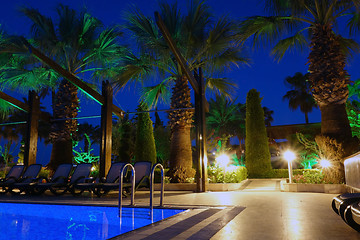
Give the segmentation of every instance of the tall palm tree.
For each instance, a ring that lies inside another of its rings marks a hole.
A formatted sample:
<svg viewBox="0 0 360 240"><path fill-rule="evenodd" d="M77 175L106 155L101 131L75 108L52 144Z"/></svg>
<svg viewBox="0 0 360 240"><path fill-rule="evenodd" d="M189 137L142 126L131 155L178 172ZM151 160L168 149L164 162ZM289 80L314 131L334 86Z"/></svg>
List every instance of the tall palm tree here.
<svg viewBox="0 0 360 240"><path fill-rule="evenodd" d="M90 76L83 73L108 68L122 51L117 42L120 33L116 27L107 28L97 19L93 17L85 11L77 12L67 6L59 4L57 8L57 20L55 23L52 18L41 14L38 10L31 8L22 8L21 12L32 21L32 44L37 47L71 73L82 78L87 78ZM52 128L50 135L53 145L52 153L50 162L48 166L53 169L63 162L72 162L72 148L71 137L76 133L77 125L76 117L79 109L79 102L77 88L65 79L56 77L57 89L52 91L53 111L53 119L62 119L53 121ZM49 79L49 75L44 74L40 75L33 81L39 81ZM39 71L44 67L38 64L32 66ZM11 78L5 78L4 81L11 85ZM21 79L18 74L18 79L28 83L29 78Z"/></svg>
<svg viewBox="0 0 360 240"><path fill-rule="evenodd" d="M290 76L286 77L285 81L285 85L286 85L292 89L283 96L283 100L289 100L289 107L291 110L295 110L299 108L301 112L305 114L305 121L307 125L309 122L308 115L312 110L312 109L317 107L316 103L310 92L311 90L310 84L308 80L309 74L304 75L298 71L294 76Z"/></svg>
<svg viewBox="0 0 360 240"><path fill-rule="evenodd" d="M345 56L350 50L359 47L353 40L346 39L334 32L334 28L339 22L340 17L347 17L349 28L351 32L359 29L358 18L360 4L360 0L265 0L266 9L270 10L273 16L255 16L247 18L241 25L241 40L247 39L252 36L256 43L261 42L278 40L280 36L286 37L276 43L272 52L279 60L290 48L295 47L302 49L310 48L309 61L309 79L313 96L320 108L322 117L321 131L323 135L342 141L351 140L351 132L345 109L345 103L348 97L348 89L349 77L345 68L346 60Z"/></svg>
<svg viewBox="0 0 360 240"><path fill-rule="evenodd" d="M204 1L191 1L186 15L182 14L176 3L171 5L164 2L160 3L160 14L166 26L188 64L191 71L203 68L208 87L217 90L221 89L228 94L232 92L234 85L228 79L218 78L213 74L231 66L247 62L245 58L240 55L241 51L234 43L235 35L233 31L235 23L226 18L222 18L216 21L210 13L209 8ZM172 81L173 87L171 101L171 109L191 108L190 90L188 86L188 80L173 56L169 48L153 20L136 10L128 14L126 28L131 31L143 55L135 59L134 63L125 67L122 75L131 78L144 77L156 72L162 78L167 78ZM169 113L169 123L171 128L170 173L173 181L183 181L193 175L190 133L193 113L188 110L175 110ZM119 82L123 83L124 78L118 78ZM143 72L141 66L146 66ZM138 68L129 67L134 65Z"/></svg>

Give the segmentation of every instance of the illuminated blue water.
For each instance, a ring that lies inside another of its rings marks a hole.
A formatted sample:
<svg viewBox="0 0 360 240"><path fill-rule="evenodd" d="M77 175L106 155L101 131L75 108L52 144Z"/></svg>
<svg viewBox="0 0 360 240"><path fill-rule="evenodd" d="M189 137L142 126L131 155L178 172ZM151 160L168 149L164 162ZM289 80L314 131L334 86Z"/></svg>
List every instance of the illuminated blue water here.
<svg viewBox="0 0 360 240"><path fill-rule="evenodd" d="M185 210L173 209L153 209L153 214L151 214L150 209L142 208L122 208L121 215L119 219L118 207L112 207L81 206L65 205L24 204L14 203L0 203L0 239L39 240L43 239L62 240L76 240L107 239L161 220L181 212Z"/></svg>

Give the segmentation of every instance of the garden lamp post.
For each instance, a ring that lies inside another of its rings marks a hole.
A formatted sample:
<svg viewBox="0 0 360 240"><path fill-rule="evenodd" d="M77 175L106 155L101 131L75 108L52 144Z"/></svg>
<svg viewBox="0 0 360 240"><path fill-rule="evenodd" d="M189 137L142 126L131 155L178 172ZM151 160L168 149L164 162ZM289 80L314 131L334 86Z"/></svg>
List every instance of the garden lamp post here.
<svg viewBox="0 0 360 240"><path fill-rule="evenodd" d="M295 160L296 156L295 153L289 150L285 151L283 155L284 157L288 162L288 167L289 179L289 183L292 183L292 161Z"/></svg>
<svg viewBox="0 0 360 240"><path fill-rule="evenodd" d="M216 162L220 165L219 166L223 168L224 172L224 183L225 181L226 168L230 162L230 160L229 156L225 154L222 154L216 158Z"/></svg>

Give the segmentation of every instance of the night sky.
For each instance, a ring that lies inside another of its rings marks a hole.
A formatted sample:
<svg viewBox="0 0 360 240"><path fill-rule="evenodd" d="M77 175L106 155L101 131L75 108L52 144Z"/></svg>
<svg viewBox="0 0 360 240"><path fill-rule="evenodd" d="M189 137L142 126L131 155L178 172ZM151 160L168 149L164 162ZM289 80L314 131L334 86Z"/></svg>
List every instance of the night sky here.
<svg viewBox="0 0 360 240"><path fill-rule="evenodd" d="M284 80L287 76L291 76L298 72L306 73L307 53L289 53L278 63L269 55L270 47L262 48L254 51L250 45L246 50L252 62L250 66L243 66L238 69L234 68L231 72L225 74L236 82L238 86L237 93L234 97L238 102L245 103L247 93L250 89L254 88L258 90L263 98L262 105L274 111L274 120L273 125L293 124L304 123L304 115L299 111L290 111L288 107L288 102L283 101L282 97L289 89L284 86ZM17 34L29 36L30 28L30 22L16 10L20 7L25 5L37 8L44 14L49 15L55 15L55 8L58 2L68 5L76 9L80 9L85 5L91 14L100 19L103 23L111 25L121 23L123 18L124 12L130 4L134 4L148 16L152 16L158 5L156 0L123 0L119 1L105 0L100 1L96 0L65 0L61 1L37 0L18 0L6 1L2 0L2 6L0 10L0 22L9 34ZM209 0L208 3L211 7L213 12L218 16L228 15L233 18L238 19L248 16L259 15L264 15L263 7L258 1L238 0ZM131 111L135 111L137 104L138 97L136 89L130 88L119 92L115 97L114 103L125 110ZM91 101L83 100L80 116L94 115L94 109L101 108L91 104ZM309 116L310 122L316 122L320 121L320 114L318 110L314 110ZM351 71L355 64L356 57L351 63L349 71L353 79L359 77L357 72ZM185 6L187 1L179 1L181 6ZM46 106L47 101L43 102ZM160 108L166 108L165 105Z"/></svg>
<svg viewBox="0 0 360 240"><path fill-rule="evenodd" d="M245 103L247 93L250 89L254 88L258 90L263 98L262 105L274 111L274 121L271 125L278 125L297 124L306 122L304 116L299 110L295 111L290 111L288 107L288 102L281 100L289 89L284 86L284 79L288 76L292 76L297 72L301 72L305 74L307 70L307 59L308 51L302 53L298 52L288 53L279 63L274 60L270 54L270 48L269 46L254 50L248 43L247 52L252 61L251 66L243 66L226 74L227 77L233 79L238 85L237 93L234 97L237 102ZM45 0L1 0L0 17L0 22L8 33L29 36L30 30L30 22L16 10L21 6L25 5L40 9L41 13L51 16L55 16L55 8L59 2L77 9L81 9L84 5L92 15L98 18L106 25L112 25L120 23L123 21L124 12L130 4L134 4L148 16L153 16L158 6L157 1L153 0L119 0L115 1L109 0L65 0L61 1ZM227 15L232 18L239 19L248 16L261 15L265 15L264 8L260 1L256 0L207 0L212 10L218 16ZM115 97L114 103L121 108L126 111L134 112L137 106L139 96L135 87L118 92ZM88 100L81 100L82 107L79 116L86 116L100 114L100 106ZM347 68L352 80L356 80L360 74L357 68L360 62L359 56L356 56L350 60ZM309 116L310 122L320 122L320 110L314 110ZM95 125L100 124L100 118L92 122ZM179 1L181 6L185 6L187 1ZM45 100L43 104L49 107L49 100ZM159 109L169 108L167 106L160 106ZM5 92L14 95L14 93Z"/></svg>

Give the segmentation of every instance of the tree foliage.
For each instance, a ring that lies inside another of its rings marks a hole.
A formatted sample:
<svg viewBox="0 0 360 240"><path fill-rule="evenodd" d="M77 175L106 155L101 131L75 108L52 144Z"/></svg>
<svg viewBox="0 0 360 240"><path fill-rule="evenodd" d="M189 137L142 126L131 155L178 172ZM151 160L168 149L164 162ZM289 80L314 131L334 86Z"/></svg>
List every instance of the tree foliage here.
<svg viewBox="0 0 360 240"><path fill-rule="evenodd" d="M150 118L150 114L143 111L148 111L147 105L141 102L138 107L137 122L136 132L135 155L135 162L143 162L141 161L156 163L156 150L154 137L153 130L153 123Z"/></svg>
<svg viewBox="0 0 360 240"><path fill-rule="evenodd" d="M246 127L245 154L246 166L248 170L249 177L254 177L263 176L271 170L271 157L269 149L269 144L266 131L264 117L264 113L261 104L260 93L255 90L256 89L252 89L247 93L246 106Z"/></svg>

